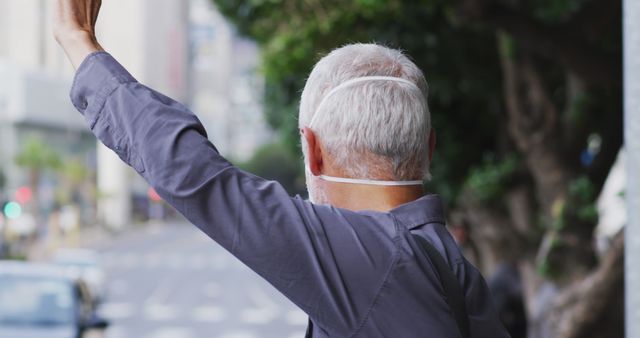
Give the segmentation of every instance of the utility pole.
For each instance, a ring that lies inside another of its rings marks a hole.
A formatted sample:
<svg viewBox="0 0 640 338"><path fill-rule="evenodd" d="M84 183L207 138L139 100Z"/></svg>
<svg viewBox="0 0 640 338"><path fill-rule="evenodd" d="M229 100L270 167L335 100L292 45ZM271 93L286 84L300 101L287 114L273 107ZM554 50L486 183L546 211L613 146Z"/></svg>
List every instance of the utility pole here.
<svg viewBox="0 0 640 338"><path fill-rule="evenodd" d="M640 284L640 135L640 57L640 19L640 1L634 0L624 0L623 6L624 90L624 140L627 157L627 187L625 195L627 202L628 222L625 229L625 310L626 338L632 338L640 337L640 293L637 288Z"/></svg>

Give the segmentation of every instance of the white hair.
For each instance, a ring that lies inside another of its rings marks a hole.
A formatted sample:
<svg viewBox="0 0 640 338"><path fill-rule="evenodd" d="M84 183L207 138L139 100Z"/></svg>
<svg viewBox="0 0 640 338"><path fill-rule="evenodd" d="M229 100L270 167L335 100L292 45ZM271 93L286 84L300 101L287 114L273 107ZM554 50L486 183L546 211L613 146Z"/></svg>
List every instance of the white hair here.
<svg viewBox="0 0 640 338"><path fill-rule="evenodd" d="M430 178L428 141L431 124L427 100L428 87L422 71L400 51L375 44L351 44L335 50L323 58L316 64L307 81L301 97L299 113L299 126L311 128L327 151L341 168L350 176L360 178L404 180ZM394 81L365 81L342 88L331 95L322 105L321 110L317 110L324 97L334 88L351 79L366 76L381 76L402 78L415 84L420 91L410 84ZM306 143L302 141L303 154L307 154ZM309 126L313 118L313 126Z"/></svg>

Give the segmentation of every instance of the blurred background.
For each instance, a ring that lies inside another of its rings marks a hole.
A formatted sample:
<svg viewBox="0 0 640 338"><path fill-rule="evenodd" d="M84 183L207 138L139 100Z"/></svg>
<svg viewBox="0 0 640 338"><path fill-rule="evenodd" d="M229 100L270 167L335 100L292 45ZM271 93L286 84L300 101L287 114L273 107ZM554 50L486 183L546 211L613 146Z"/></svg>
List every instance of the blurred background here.
<svg viewBox="0 0 640 338"><path fill-rule="evenodd" d="M467 256L485 275L502 319L514 338L624 337L623 228L627 222L625 206L625 152L622 148L621 0L507 0L358 0L354 1L308 0L104 0L98 30L100 43L140 81L188 105L201 118L215 147L235 164L264 177L280 181L291 194L305 194L296 118L299 95L313 64L330 50L351 42L376 42L405 50L425 73L430 87L429 102L438 142L428 191L440 194L446 202L450 230ZM199 338L303 337L307 322L304 314L179 216L146 183L94 138L67 98L74 71L51 36L48 0L0 0L0 278L0 337L77 337L83 331L85 336Z"/></svg>

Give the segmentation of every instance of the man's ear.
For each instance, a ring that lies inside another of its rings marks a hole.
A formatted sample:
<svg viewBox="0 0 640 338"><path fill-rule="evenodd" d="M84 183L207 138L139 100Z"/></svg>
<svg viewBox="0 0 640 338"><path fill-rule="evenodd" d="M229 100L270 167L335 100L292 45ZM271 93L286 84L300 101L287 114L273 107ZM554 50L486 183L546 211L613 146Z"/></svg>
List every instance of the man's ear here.
<svg viewBox="0 0 640 338"><path fill-rule="evenodd" d="M429 147L429 162L433 161L432 160L436 145L436 132L434 128L431 128L429 135L428 145Z"/></svg>
<svg viewBox="0 0 640 338"><path fill-rule="evenodd" d="M306 164L313 175L318 176L321 174L323 161L322 160L322 150L315 134L310 128L306 127L302 127L300 130L303 136L304 142L306 142L307 148L307 163Z"/></svg>

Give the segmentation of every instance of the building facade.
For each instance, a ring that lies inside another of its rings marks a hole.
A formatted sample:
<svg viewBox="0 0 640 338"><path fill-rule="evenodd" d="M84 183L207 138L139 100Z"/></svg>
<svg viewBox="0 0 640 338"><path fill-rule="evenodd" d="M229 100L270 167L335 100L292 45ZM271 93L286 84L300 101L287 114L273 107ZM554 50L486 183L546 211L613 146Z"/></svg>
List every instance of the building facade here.
<svg viewBox="0 0 640 338"><path fill-rule="evenodd" d="M190 19L190 33L192 65L191 70L192 88L190 105L200 118L208 132L208 136L222 154L232 160L245 161L262 145L273 139L273 134L264 119L262 101L264 83L263 78L259 71L260 61L259 47L252 41L239 35L234 28L216 9L211 0L191 0Z"/></svg>
<svg viewBox="0 0 640 338"><path fill-rule="evenodd" d="M238 36L231 25L220 15L210 0L104 0L97 28L99 42L141 82L191 107L204 123L210 137L220 151L231 159L244 160L250 157L257 147L270 140L271 134L263 118L261 101L263 81L258 71L259 51L255 43ZM4 174L7 194L12 195L17 188L28 183L28 172L15 164L15 158L30 137L41 139L64 158L78 157L95 173L98 193L98 221L116 229L121 229L132 223L134 201L147 197L148 186L113 153L97 142L69 101L68 94L74 71L52 36L50 24L51 0L0 0L0 121L0 172ZM41 179L42 191L50 191L58 183L53 176ZM43 202L50 203L50 192Z"/></svg>
<svg viewBox="0 0 640 338"><path fill-rule="evenodd" d="M1 0L0 5L0 80L0 152L0 173L3 177L4 187L0 187L0 199L14 199L17 189L37 182L35 189L39 192L32 197L41 203L36 203L45 211L53 208L55 201L55 187L60 184L58 176L47 170L29 169L17 165L16 158L34 138L56 152L61 159L72 158L95 170L95 143L91 134L87 131L82 117L75 111L68 98L68 91L71 84L72 68L52 37L49 16L51 2L40 0ZM39 177L33 178L35 171Z"/></svg>

